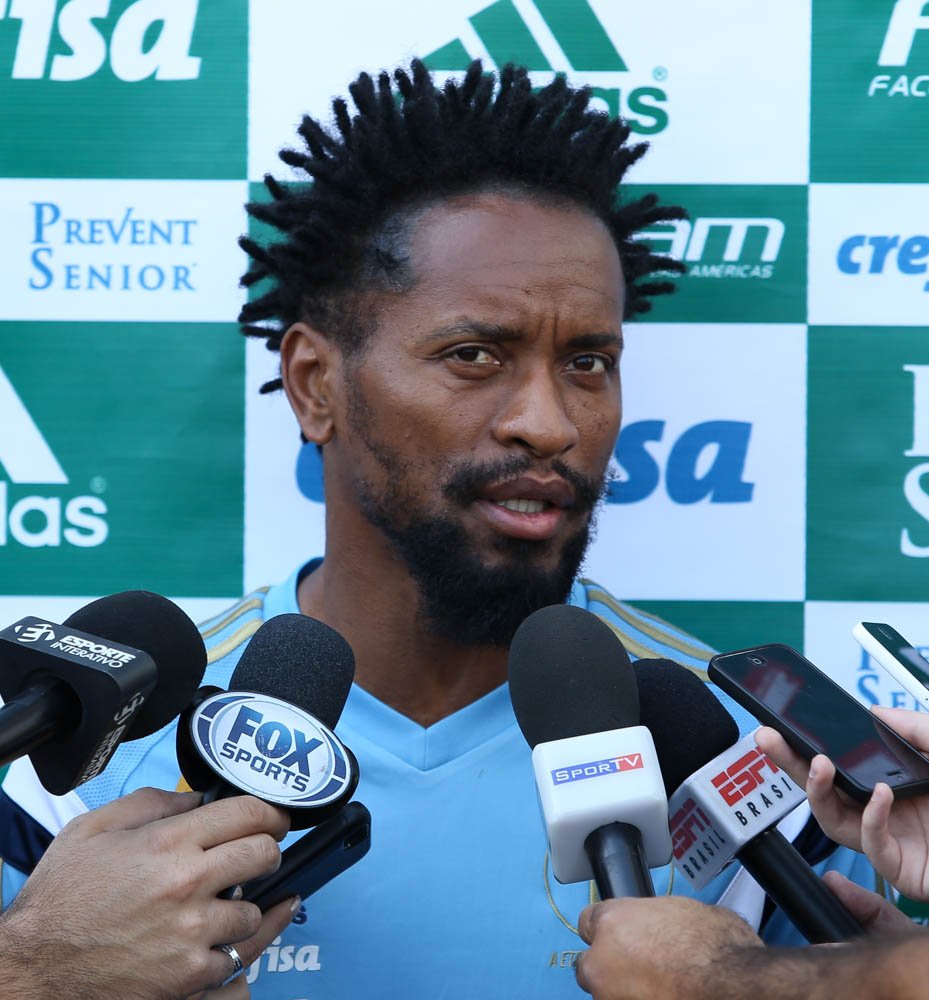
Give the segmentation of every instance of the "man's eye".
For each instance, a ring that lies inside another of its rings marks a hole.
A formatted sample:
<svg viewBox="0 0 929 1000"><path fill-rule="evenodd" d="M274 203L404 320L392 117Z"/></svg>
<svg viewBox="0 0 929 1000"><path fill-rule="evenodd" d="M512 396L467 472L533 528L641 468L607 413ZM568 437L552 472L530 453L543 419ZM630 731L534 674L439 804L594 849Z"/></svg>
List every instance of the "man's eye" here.
<svg viewBox="0 0 929 1000"><path fill-rule="evenodd" d="M573 370L585 373L600 374L610 371L615 367L615 361L608 356L595 354L588 354L579 356L573 359L569 365Z"/></svg>
<svg viewBox="0 0 929 1000"><path fill-rule="evenodd" d="M496 358L487 349L474 345L466 345L454 349L449 356L455 359L469 364L494 365L498 363Z"/></svg>

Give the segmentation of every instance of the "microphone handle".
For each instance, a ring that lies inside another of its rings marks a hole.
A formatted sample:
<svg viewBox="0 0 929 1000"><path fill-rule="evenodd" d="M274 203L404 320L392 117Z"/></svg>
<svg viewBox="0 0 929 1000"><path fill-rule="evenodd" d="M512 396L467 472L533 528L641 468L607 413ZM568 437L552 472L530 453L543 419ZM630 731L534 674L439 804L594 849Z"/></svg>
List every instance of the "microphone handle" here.
<svg viewBox="0 0 929 1000"><path fill-rule="evenodd" d="M66 685L54 679L47 678L34 683L19 693L0 709L0 766L5 765L29 753L36 748L61 733L64 723L70 716L73 720L72 730L80 720L80 705L76 703L74 695Z"/></svg>
<svg viewBox="0 0 929 1000"><path fill-rule="evenodd" d="M843 942L862 936L865 932L852 914L829 890L796 849L775 826L771 826L753 839L737 852L736 857L764 890L796 926L797 930L812 944Z"/></svg>
<svg viewBox="0 0 929 1000"><path fill-rule="evenodd" d="M589 834L584 843L585 851L592 867L596 886L601 899L628 897L655 897L655 892L642 841L641 831L631 824L615 822L600 827Z"/></svg>

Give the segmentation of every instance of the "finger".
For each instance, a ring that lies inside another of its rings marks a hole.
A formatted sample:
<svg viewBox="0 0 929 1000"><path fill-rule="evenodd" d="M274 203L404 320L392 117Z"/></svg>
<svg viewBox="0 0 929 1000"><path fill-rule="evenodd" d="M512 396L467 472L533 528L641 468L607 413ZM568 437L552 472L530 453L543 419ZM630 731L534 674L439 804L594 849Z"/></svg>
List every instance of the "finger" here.
<svg viewBox="0 0 929 1000"><path fill-rule="evenodd" d="M88 836L107 831L136 829L153 822L170 819L190 812L201 802L202 796L199 792L176 793L152 788L140 788L80 817L68 825Z"/></svg>
<svg viewBox="0 0 929 1000"><path fill-rule="evenodd" d="M590 904L581 911L578 923L578 934L586 944L591 944L595 933L595 926L599 918L601 908L601 904Z"/></svg>
<svg viewBox="0 0 929 1000"><path fill-rule="evenodd" d="M279 843L267 833L259 833L211 848L203 855L208 868L203 880L203 887L208 894L213 895L232 886L275 872L280 867L281 853Z"/></svg>
<svg viewBox="0 0 929 1000"><path fill-rule="evenodd" d="M298 896L284 901L269 909L263 916L258 929L250 938L239 942L236 945L246 969L257 960L274 939L284 931L298 911L301 901Z"/></svg>
<svg viewBox="0 0 929 1000"><path fill-rule="evenodd" d="M893 793L887 783L878 783L875 787L870 800L862 813L861 824L861 846L879 874L893 882L897 882L900 872L900 849L896 840L889 831L889 819L894 801Z"/></svg>
<svg viewBox="0 0 929 1000"><path fill-rule="evenodd" d="M896 708L889 708L881 706L873 706L871 711L892 729L922 752L929 752L929 717L926 713Z"/></svg>
<svg viewBox="0 0 929 1000"><path fill-rule="evenodd" d="M803 787L806 783L809 771L809 762L802 757L789 747L782 735L772 728L762 726L755 733L756 746L779 767L786 771L797 784Z"/></svg>
<svg viewBox="0 0 929 1000"><path fill-rule="evenodd" d="M814 757L810 764L810 770L805 789L811 809L820 825L826 834L841 843L856 850L860 850L860 807L841 798L834 787L835 767L828 757L820 754Z"/></svg>
<svg viewBox="0 0 929 1000"><path fill-rule="evenodd" d="M578 957L575 967L575 972L577 984L585 993L592 994L593 990L587 970L590 951L583 951Z"/></svg>
<svg viewBox="0 0 929 1000"><path fill-rule="evenodd" d="M858 921L866 931L888 931L912 929L912 921L881 896L871 892L853 883L836 871L829 871L823 876L823 880L833 894L839 899Z"/></svg>
<svg viewBox="0 0 929 1000"><path fill-rule="evenodd" d="M252 796L238 795L212 802L184 816L173 817L162 821L165 831L183 841L194 844L206 850L219 845L258 833L266 833L280 841L289 829L289 817L284 811Z"/></svg>
<svg viewBox="0 0 929 1000"><path fill-rule="evenodd" d="M225 986L215 990L210 990L200 996L197 1000L248 1000L251 996L249 985L243 974Z"/></svg>

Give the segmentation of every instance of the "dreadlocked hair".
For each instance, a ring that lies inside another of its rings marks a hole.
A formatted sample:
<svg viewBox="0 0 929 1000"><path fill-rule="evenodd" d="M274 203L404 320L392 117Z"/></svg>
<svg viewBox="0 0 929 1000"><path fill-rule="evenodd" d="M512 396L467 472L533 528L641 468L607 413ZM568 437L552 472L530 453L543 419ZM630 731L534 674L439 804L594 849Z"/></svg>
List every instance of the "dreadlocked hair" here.
<svg viewBox="0 0 929 1000"><path fill-rule="evenodd" d="M359 320L358 295L379 288L401 290L412 282L407 240L415 213L445 198L486 189L515 190L527 197L567 200L594 213L607 225L617 246L626 283L626 317L649 311L651 297L673 291L670 280L647 280L657 272L682 272L681 263L653 252L633 235L649 225L686 217L682 208L661 206L653 194L619 205L616 189L629 167L645 153L647 143L627 144L630 130L626 122L589 108L590 88L573 88L560 75L540 91L533 91L526 69L507 65L497 79L474 60L462 80L436 87L424 63L415 59L409 68L372 77L364 72L348 88L356 109L353 115L342 98L333 100L334 129L305 115L298 130L306 150L282 149L280 159L305 173L312 183L288 184L266 175L264 182L270 198L247 204L248 215L278 231L282 238L262 244L246 236L238 241L250 258L250 268L240 281L245 287L263 283L238 316L244 334L264 338L269 350L279 350L285 331L297 320L308 319L350 351L362 347L372 322ZM279 377L261 387L267 393L283 386Z"/></svg>

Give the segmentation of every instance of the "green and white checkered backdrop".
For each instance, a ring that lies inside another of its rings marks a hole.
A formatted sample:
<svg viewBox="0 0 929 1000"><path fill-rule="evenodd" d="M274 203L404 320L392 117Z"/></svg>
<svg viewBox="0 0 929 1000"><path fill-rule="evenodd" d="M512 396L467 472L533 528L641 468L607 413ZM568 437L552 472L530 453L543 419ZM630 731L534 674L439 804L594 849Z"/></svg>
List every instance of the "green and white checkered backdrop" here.
<svg viewBox="0 0 929 1000"><path fill-rule="evenodd" d="M0 619L4 625L29 612L59 619L97 595L142 586L175 597L195 616L210 613L244 590L283 577L297 557L322 551L322 509L296 488L297 432L283 397L257 396L276 359L237 334L243 204L267 170L288 176L276 157L304 111L328 116L328 102L362 69L390 68L419 55L444 78L480 55L487 66L523 62L541 86L558 71L591 85L599 106L624 116L652 149L629 177L634 190L653 189L688 208L691 221L652 230L654 245L687 262L678 293L629 330L624 370L625 416L615 481L586 570L609 588L723 648L785 640L844 677L863 699L910 704L857 650L849 629L861 617L890 621L918 645L929 641L929 1L893 0L397 0L0 0Z"/></svg>

